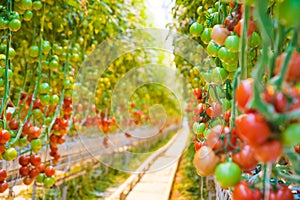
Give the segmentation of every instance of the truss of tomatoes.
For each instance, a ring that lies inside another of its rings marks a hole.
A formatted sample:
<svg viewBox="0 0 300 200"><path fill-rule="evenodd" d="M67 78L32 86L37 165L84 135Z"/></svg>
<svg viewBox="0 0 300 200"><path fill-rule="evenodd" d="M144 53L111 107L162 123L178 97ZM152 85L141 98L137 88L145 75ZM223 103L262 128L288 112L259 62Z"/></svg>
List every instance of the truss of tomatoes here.
<svg viewBox="0 0 300 200"><path fill-rule="evenodd" d="M212 97L210 90L217 85L223 85L229 79L233 79L229 75L237 70L238 62L238 55L241 32L244 22L242 18L243 6L235 3L229 3L230 11L223 24L215 24L205 28L208 24L203 25L197 22L191 24L189 31L195 38L199 38L206 48L208 54L217 61L218 67L203 75L206 85L201 89L195 87L193 91L196 98L196 105L194 109L194 119L193 130L195 134L194 141L196 152L193 163L197 172L200 176L214 176L217 183L224 189L232 189L232 196L233 200L244 199L255 199L259 200L263 198L263 189L262 164L273 163L273 171L271 175L269 199L294 199L294 194L288 185L296 185L300 183L299 177L300 173L299 163L300 153L300 115L292 120L279 121L272 121L272 116L265 116L252 106L254 99L254 80L250 78L240 81L234 92L235 96L225 97L229 101L235 100L238 116L232 116L232 106L228 109L220 99L224 99L221 94L219 98ZM294 50L287 66L287 70L282 89L278 89L274 83L280 76L287 55L285 51L275 59L275 67L271 81L264 85L264 92L260 93L260 98L268 107L270 115L282 115L299 111L300 105L299 99L300 95L299 53ZM247 57L250 67L255 64L261 39L256 30L255 22L250 16L247 34L249 48L256 53ZM246 181L243 173L255 177L254 181ZM289 1L285 1L282 9L286 9ZM289 24L298 24L293 20L288 22L281 20ZM291 16L281 13L284 19ZM218 76L215 79L215 71L219 71ZM207 12L211 14L211 7ZM215 8L216 15L220 15ZM290 8L293 12L296 8Z"/></svg>

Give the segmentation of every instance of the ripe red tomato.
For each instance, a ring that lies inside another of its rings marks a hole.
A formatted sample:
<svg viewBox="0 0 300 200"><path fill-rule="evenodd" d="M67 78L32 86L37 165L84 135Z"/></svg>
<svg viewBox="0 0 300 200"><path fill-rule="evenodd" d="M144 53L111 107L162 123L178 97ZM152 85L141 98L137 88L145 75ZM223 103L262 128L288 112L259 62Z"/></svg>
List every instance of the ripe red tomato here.
<svg viewBox="0 0 300 200"><path fill-rule="evenodd" d="M268 141L254 148L254 155L257 161L266 163L269 162L274 162L278 159L279 159L283 152L283 148L282 143L276 140L271 140L273 141Z"/></svg>
<svg viewBox="0 0 300 200"><path fill-rule="evenodd" d="M213 127L210 131L207 137L207 142L208 146L212 148L214 150L220 149L220 148L224 147L224 141L225 140L221 141L220 136L223 135L224 137L224 133L228 133L229 132L229 128L221 125L216 125L218 126Z"/></svg>
<svg viewBox="0 0 300 200"><path fill-rule="evenodd" d="M284 94L281 92L279 92L275 94L275 98L274 105L276 111L280 113L282 113L286 111L288 107L287 108L288 102L288 101Z"/></svg>
<svg viewBox="0 0 300 200"><path fill-rule="evenodd" d="M212 103L211 107L210 107L206 110L206 114L211 118L215 118L219 117L222 113L222 106L218 103Z"/></svg>
<svg viewBox="0 0 300 200"><path fill-rule="evenodd" d="M45 173L47 177L52 177L55 173L55 169L51 166L47 166L45 169Z"/></svg>
<svg viewBox="0 0 300 200"><path fill-rule="evenodd" d="M238 107L243 111L246 112L250 109L247 108L247 105L250 99L252 98L253 94L253 79L251 78L247 78L249 79L243 80L241 81L237 88L236 93L236 99Z"/></svg>
<svg viewBox="0 0 300 200"><path fill-rule="evenodd" d="M193 91L194 95L197 99L201 98L202 94L200 89L199 88L195 88Z"/></svg>
<svg viewBox="0 0 300 200"><path fill-rule="evenodd" d="M259 114L255 113L250 113L248 114L244 114L237 117L235 121L236 125L237 133L240 138L252 146L256 146L261 144L265 142L269 137L271 135L271 131L267 123L264 118L264 117Z"/></svg>
<svg viewBox="0 0 300 200"><path fill-rule="evenodd" d="M38 138L41 134L41 129L39 127L35 126L34 126L30 128L28 132L28 136L29 134L31 138L34 139Z"/></svg>
<svg viewBox="0 0 300 200"><path fill-rule="evenodd" d="M248 183L247 182L243 180L239 184L235 186L232 195L232 199L235 200L261 200L262 198L262 196L261 191L257 188L253 188L255 189L250 188Z"/></svg>
<svg viewBox="0 0 300 200"><path fill-rule="evenodd" d="M258 164L257 161L254 156L254 149L249 145L244 145L241 150L240 152L236 153L235 152L232 156L233 161L237 163L241 168L242 170L246 171L250 171L254 169L255 169L256 165Z"/></svg>
<svg viewBox="0 0 300 200"><path fill-rule="evenodd" d="M29 167L27 166L22 166L21 168L20 166L19 172L21 176L25 176L29 175L30 171Z"/></svg>
<svg viewBox="0 0 300 200"><path fill-rule="evenodd" d="M31 159L27 156L23 155L21 157L20 155L18 162L19 160L19 164L23 166L27 166L29 164L30 160Z"/></svg>
<svg viewBox="0 0 300 200"><path fill-rule="evenodd" d="M220 25L215 25L212 30L211 35L211 37L215 43L222 46L225 45L225 41L227 37L230 33L228 29L223 26L225 25L222 25L218 24Z"/></svg>
<svg viewBox="0 0 300 200"><path fill-rule="evenodd" d="M4 182L0 183L0 193L2 193L6 191L8 187L8 183L7 182Z"/></svg>
<svg viewBox="0 0 300 200"><path fill-rule="evenodd" d="M249 22L248 26L247 37L250 37L255 30L256 30L256 26L254 21L250 19ZM244 21L244 19L241 19L234 28L234 32L238 35L241 36L242 34L242 29Z"/></svg>
<svg viewBox="0 0 300 200"><path fill-rule="evenodd" d="M0 130L0 144L4 144L8 142L10 139L10 135L9 131L5 130Z"/></svg>
<svg viewBox="0 0 300 200"><path fill-rule="evenodd" d="M39 173L44 173L46 167L45 164L42 163L39 165L35 167L41 172Z"/></svg>
<svg viewBox="0 0 300 200"><path fill-rule="evenodd" d="M19 126L19 122L15 119L14 119L9 122L9 126L10 130L17 130Z"/></svg>
<svg viewBox="0 0 300 200"><path fill-rule="evenodd" d="M219 157L216 156L214 152L210 147L204 146L198 150L194 156L193 163L199 175L204 176L208 176L213 174L216 167L220 160Z"/></svg>
<svg viewBox="0 0 300 200"><path fill-rule="evenodd" d="M27 133L28 135L28 132L32 125L30 121L27 121L23 126L22 132L26 135Z"/></svg>
<svg viewBox="0 0 300 200"><path fill-rule="evenodd" d="M3 182L7 177L7 173L5 169L0 169L0 182Z"/></svg>
<svg viewBox="0 0 300 200"><path fill-rule="evenodd" d="M23 180L23 183L26 185L30 185L33 181L33 179L29 177L25 177Z"/></svg>
<svg viewBox="0 0 300 200"><path fill-rule="evenodd" d="M32 154L30 157L30 162L33 166L37 166L41 164L41 157L37 155Z"/></svg>
<svg viewBox="0 0 300 200"><path fill-rule="evenodd" d="M287 73L285 79L288 81L299 81L300 75L300 67L299 69L300 61L300 53L299 53L296 51L295 50L292 54L290 61L289 61ZM286 57L287 53L282 53L281 55L277 57L276 62L276 66L274 71L275 75L279 75L281 70L282 64L283 64Z"/></svg>
<svg viewBox="0 0 300 200"><path fill-rule="evenodd" d="M30 178L34 179L35 178L39 175L40 172L39 171L37 168L32 168L34 169L31 169L29 174Z"/></svg>
<svg viewBox="0 0 300 200"><path fill-rule="evenodd" d="M294 200L294 196L290 189L289 190L288 186L279 186L279 189L276 191L271 190L270 192L269 199L270 200Z"/></svg>

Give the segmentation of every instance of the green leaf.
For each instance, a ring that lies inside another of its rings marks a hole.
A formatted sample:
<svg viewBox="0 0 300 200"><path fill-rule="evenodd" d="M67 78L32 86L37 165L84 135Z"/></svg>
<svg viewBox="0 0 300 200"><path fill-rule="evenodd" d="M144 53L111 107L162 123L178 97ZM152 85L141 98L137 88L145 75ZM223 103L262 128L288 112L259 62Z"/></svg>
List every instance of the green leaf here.
<svg viewBox="0 0 300 200"><path fill-rule="evenodd" d="M75 0L66 0L64 1L67 5L72 6L77 9L80 9L81 7L81 5L79 1Z"/></svg>

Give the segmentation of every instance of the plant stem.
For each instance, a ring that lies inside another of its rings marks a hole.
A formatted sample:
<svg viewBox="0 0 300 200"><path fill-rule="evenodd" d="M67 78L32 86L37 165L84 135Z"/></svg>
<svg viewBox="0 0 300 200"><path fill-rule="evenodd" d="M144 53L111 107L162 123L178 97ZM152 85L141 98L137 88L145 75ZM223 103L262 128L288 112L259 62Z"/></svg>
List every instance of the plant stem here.
<svg viewBox="0 0 300 200"><path fill-rule="evenodd" d="M250 13L250 8L248 5L244 4L244 10L243 17L244 23L243 23L241 40L240 49L240 57L241 75L241 79L243 80L247 78L247 63L248 65L247 56L247 52L248 44L247 46L248 40L247 36L248 30L249 21Z"/></svg>

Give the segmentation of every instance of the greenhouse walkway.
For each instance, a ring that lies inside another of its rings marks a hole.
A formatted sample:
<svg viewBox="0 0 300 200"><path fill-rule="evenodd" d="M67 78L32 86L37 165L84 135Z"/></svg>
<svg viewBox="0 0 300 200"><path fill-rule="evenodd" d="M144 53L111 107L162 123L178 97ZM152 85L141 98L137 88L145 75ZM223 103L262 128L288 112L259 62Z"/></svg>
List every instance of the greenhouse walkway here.
<svg viewBox="0 0 300 200"><path fill-rule="evenodd" d="M132 183L132 182L127 181L119 187L117 191L108 198L107 199L112 199L141 200L139 199L148 200L158 199L161 200L165 200L169 199L170 194L180 157L185 148L188 137L189 131L188 124L184 123L182 128L177 135L173 137L169 143L154 153L158 153L159 155L154 161L141 178L133 187ZM128 186L132 186L131 192L120 198L120 193L124 193L125 188L128 189ZM133 179L133 177L138 175L133 175L127 180ZM149 162L149 160L154 158L150 157L145 163Z"/></svg>

